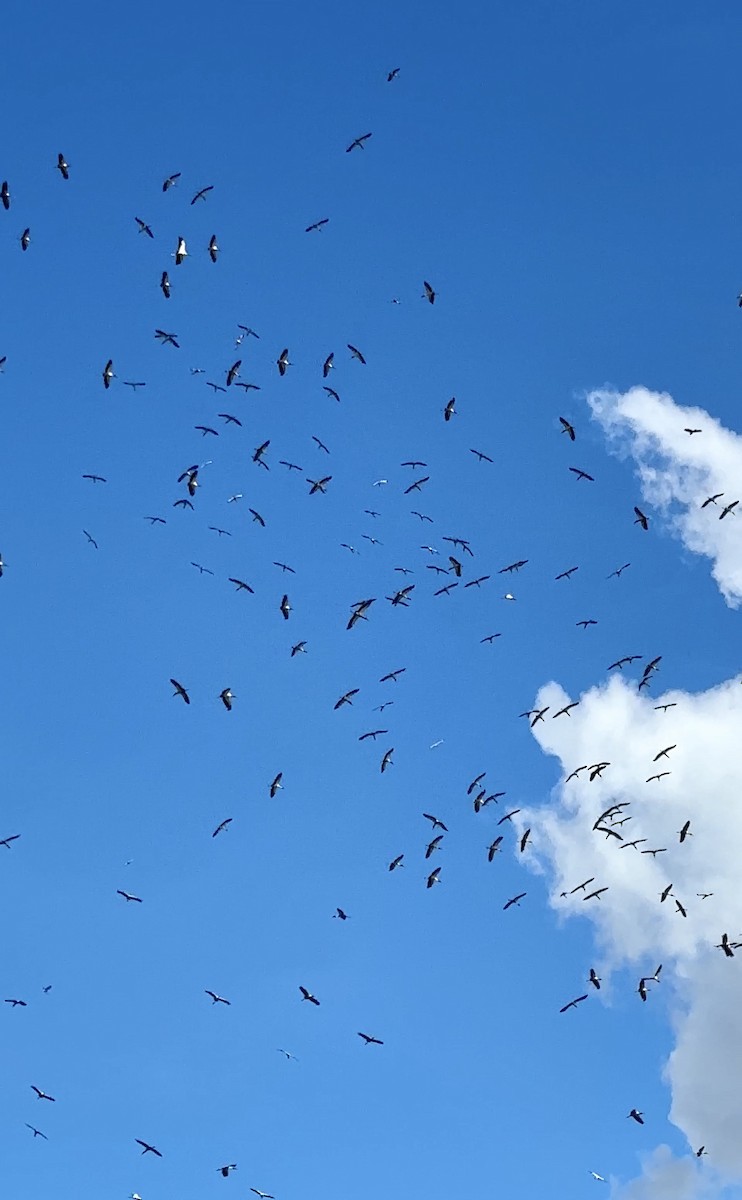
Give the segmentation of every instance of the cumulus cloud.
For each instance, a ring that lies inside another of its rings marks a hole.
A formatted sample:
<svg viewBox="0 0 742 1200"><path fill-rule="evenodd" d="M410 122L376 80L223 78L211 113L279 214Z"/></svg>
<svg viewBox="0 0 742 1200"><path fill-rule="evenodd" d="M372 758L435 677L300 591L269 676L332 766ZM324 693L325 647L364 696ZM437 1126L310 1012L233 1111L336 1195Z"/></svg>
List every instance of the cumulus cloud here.
<svg viewBox="0 0 742 1200"><path fill-rule="evenodd" d="M742 508L720 520L722 507L742 497L742 437L724 427L703 409L680 406L670 395L635 386L624 393L606 389L592 391L587 398L594 419L600 424L614 452L635 460L643 498L690 551L712 560L712 575L728 605L737 608L742 602L742 555L740 547ZM724 496L717 502L701 507L706 498L721 492ZM685 428L699 429L703 432L689 436Z"/></svg>
<svg viewBox="0 0 742 1200"><path fill-rule="evenodd" d="M529 824L537 865L551 879L551 904L567 919L579 916L592 922L608 983L611 969L627 967L638 977L651 976L662 962L661 988L672 995L675 1044L664 1071L672 1094L670 1119L682 1130L693 1150L705 1143L711 1156L700 1164L692 1157L677 1161L660 1154L624 1195L632 1200L702 1196L712 1176L718 1180L714 1195L726 1184L742 1183L742 947L729 959L718 947L725 932L732 942L742 941L742 891L739 880L742 855L742 756L739 751L742 722L742 688L739 676L699 694L674 691L656 697L637 692L634 682L616 674L584 694L569 716L550 719L570 699L554 681L541 688L535 706L550 710L532 731L542 750L560 761L563 776L547 808L521 813L522 828ZM566 781L575 769L600 762L609 764L591 783L589 769ZM585 901L585 894L602 886L609 889L599 898ZM624 805L613 817L597 818L613 805ZM595 880L586 889L568 894L590 876ZM689 819L690 832L681 845L679 833ZM670 883L673 889L663 903L659 896ZM661 771L671 772L660 779L650 779Z"/></svg>

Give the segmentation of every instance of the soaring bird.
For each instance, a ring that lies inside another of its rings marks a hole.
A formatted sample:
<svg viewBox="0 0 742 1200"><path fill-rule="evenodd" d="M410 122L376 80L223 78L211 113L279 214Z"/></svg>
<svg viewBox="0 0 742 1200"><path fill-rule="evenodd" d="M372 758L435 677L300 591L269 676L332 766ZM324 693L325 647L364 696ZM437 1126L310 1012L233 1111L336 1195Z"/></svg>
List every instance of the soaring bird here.
<svg viewBox="0 0 742 1200"><path fill-rule="evenodd" d="M126 902L135 902L142 903L142 899L137 896L122 890L117 890L117 894L123 898L124 898Z"/></svg>
<svg viewBox="0 0 742 1200"><path fill-rule="evenodd" d="M526 892L519 894L513 898L509 899L503 907L504 912L512 906L519 906L520 900L524 898L527 894Z"/></svg>
<svg viewBox="0 0 742 1200"><path fill-rule="evenodd" d="M317 480L306 479L306 481L311 485L309 495L313 495L319 492L325 495L327 486L331 480L333 476L327 476Z"/></svg>
<svg viewBox="0 0 742 1200"><path fill-rule="evenodd" d="M3 181L0 187L0 200L2 203L5 210L8 211L10 207L10 195L9 186L7 181Z"/></svg>
<svg viewBox="0 0 742 1200"><path fill-rule="evenodd" d="M349 153L356 148L365 149L365 144L371 137L373 133L367 133L355 138L346 149L346 153Z"/></svg>
<svg viewBox="0 0 742 1200"><path fill-rule="evenodd" d="M595 482L594 477L589 474L581 469L573 467L568 467L569 471L575 474L577 478L577 480L584 479L588 481Z"/></svg>
<svg viewBox="0 0 742 1200"><path fill-rule="evenodd" d="M649 527L648 517L636 506L634 506L634 510L636 517L634 524L639 524L643 530L647 531Z"/></svg>
<svg viewBox="0 0 742 1200"><path fill-rule="evenodd" d="M424 281L424 289L423 298L427 299L432 306L434 304L436 297L436 293L430 284L426 281Z"/></svg>
<svg viewBox="0 0 742 1200"><path fill-rule="evenodd" d="M214 189L214 185L208 185L197 192L190 202L191 206L196 204L197 200L205 200L208 193Z"/></svg>
<svg viewBox="0 0 742 1200"><path fill-rule="evenodd" d="M679 832L679 841L681 845L684 842L688 836L692 836L690 829L691 822L689 818L684 824Z"/></svg>
<svg viewBox="0 0 742 1200"><path fill-rule="evenodd" d="M153 1153L156 1156L162 1158L163 1156L160 1151L150 1144L137 1138L138 1139L134 1139L136 1143L143 1147L142 1153L143 1155L149 1152Z"/></svg>
<svg viewBox="0 0 742 1200"><path fill-rule="evenodd" d="M355 688L348 691L341 696L334 705L334 710L337 710L345 704L352 705L352 700L353 696L357 695L360 689L359 688Z"/></svg>
<svg viewBox="0 0 742 1200"><path fill-rule="evenodd" d="M56 167L65 181L69 179L69 164L66 162L65 157L62 153L58 153Z"/></svg>
<svg viewBox="0 0 742 1200"><path fill-rule="evenodd" d="M173 694L175 696L180 696L186 704L190 704L190 698L185 688L176 679L172 678L169 680L176 690Z"/></svg>
<svg viewBox="0 0 742 1200"><path fill-rule="evenodd" d="M152 239L155 237L150 226L144 221L138 217L135 217L135 221L138 227L138 232L145 234Z"/></svg>
<svg viewBox="0 0 742 1200"><path fill-rule="evenodd" d="M431 840L431 842L427 845L425 853L425 859L428 860L434 852L440 849L440 844L443 839L443 834L439 834Z"/></svg>
<svg viewBox="0 0 742 1200"><path fill-rule="evenodd" d="M251 1187L250 1190L258 1196L260 1200L274 1200L273 1196L258 1189Z"/></svg>
<svg viewBox="0 0 742 1200"><path fill-rule="evenodd" d="M0 839L0 845L4 846L5 848L10 849L11 847L11 843L19 839L21 835L11 835L3 839Z"/></svg>
<svg viewBox="0 0 742 1200"><path fill-rule="evenodd" d="M212 991L208 989L205 989L205 993L212 999L212 1005L219 1003L229 1006L231 1005L231 1002L223 997Z"/></svg>
<svg viewBox="0 0 742 1200"><path fill-rule="evenodd" d="M228 686L220 692L219 697L227 710L227 711L231 711L232 707L232 702L235 697L235 695Z"/></svg>
<svg viewBox="0 0 742 1200"><path fill-rule="evenodd" d="M281 601L279 608L280 611L285 620L289 620L289 615L291 611L291 606L287 594L284 594Z"/></svg>
<svg viewBox="0 0 742 1200"><path fill-rule="evenodd" d="M597 975L594 968L590 968L590 971L588 981L598 990L600 990L601 982L600 978Z"/></svg>
<svg viewBox="0 0 742 1200"><path fill-rule="evenodd" d="M440 882L440 877L441 867L437 868L428 875L426 882L426 887L429 889L435 884Z"/></svg>
<svg viewBox="0 0 742 1200"><path fill-rule="evenodd" d="M644 1120L643 1114L635 1108L632 1108L626 1118L630 1118L634 1120L638 1123L643 1125L645 1123Z"/></svg>
<svg viewBox="0 0 742 1200"><path fill-rule="evenodd" d="M21 249L25 252L30 244L31 239L30 236L30 228L26 227L20 237L20 241Z"/></svg>
<svg viewBox="0 0 742 1200"><path fill-rule="evenodd" d="M5 999L5 1003L10 1005L15 1008L16 1007L27 1007L27 1002L21 999L13 998Z"/></svg>
<svg viewBox="0 0 742 1200"><path fill-rule="evenodd" d="M233 577L230 577L228 581L234 583L237 591L245 590L254 595L254 589L244 581Z"/></svg>
<svg viewBox="0 0 742 1200"><path fill-rule="evenodd" d="M576 434L574 428L569 421L562 417L558 417L562 427L562 432L567 433L571 441L575 441Z"/></svg>
<svg viewBox="0 0 742 1200"><path fill-rule="evenodd" d="M212 263L216 263L220 249L217 242L216 235L212 235L208 245L208 252Z"/></svg>
<svg viewBox="0 0 742 1200"><path fill-rule="evenodd" d="M176 172L165 179L162 186L162 191L166 192L177 184L177 180L181 177L181 172Z"/></svg>
<svg viewBox="0 0 742 1200"><path fill-rule="evenodd" d="M488 862L492 862L503 840L503 835L499 835L488 847Z"/></svg>
<svg viewBox="0 0 742 1200"><path fill-rule="evenodd" d="M41 1100L46 1100L51 1102L55 1102L55 1098L45 1092L34 1085L31 1085L32 1090L36 1093L37 1098Z"/></svg>
<svg viewBox="0 0 742 1200"><path fill-rule="evenodd" d="M320 1001L310 992L305 988L306 987L301 986L299 989L302 994L302 999L310 1002L316 1006L320 1006Z"/></svg>
<svg viewBox="0 0 742 1200"><path fill-rule="evenodd" d="M44 1140L48 1140L48 1136L33 1126L25 1122L27 1128L32 1131L34 1138L39 1137L43 1138Z"/></svg>
<svg viewBox="0 0 742 1200"><path fill-rule="evenodd" d="M185 237L179 236L177 240L176 251L174 252L175 264L179 266L188 255L186 246Z"/></svg>
<svg viewBox="0 0 742 1200"><path fill-rule="evenodd" d="M367 1045L372 1044L381 1045L385 1044L382 1041L374 1037L361 1032L356 1035L363 1039L364 1043Z"/></svg>
<svg viewBox="0 0 742 1200"><path fill-rule="evenodd" d="M169 299L171 294L171 287L169 277L167 271L163 271L161 275L160 287L166 299Z"/></svg>
<svg viewBox="0 0 742 1200"><path fill-rule="evenodd" d="M238 377L242 360L238 359L230 366L226 373L226 386L228 387L232 385Z"/></svg>
<svg viewBox="0 0 742 1200"><path fill-rule="evenodd" d="M563 1006L559 1011L561 1014L572 1008L576 1008L578 1004L589 998L587 993L574 999Z"/></svg>
<svg viewBox="0 0 742 1200"><path fill-rule="evenodd" d="M227 1164L217 1169L217 1173L220 1173L224 1178L228 1177L229 1173L237 1169L237 1165L233 1163Z"/></svg>
<svg viewBox="0 0 742 1200"><path fill-rule="evenodd" d="M444 409L444 419L447 423L455 413L455 405L456 401L454 396L447 403Z"/></svg>
<svg viewBox="0 0 742 1200"><path fill-rule="evenodd" d="M106 363L102 373L103 382L106 389L110 388L110 382L115 376L113 369L113 362L110 358Z"/></svg>
<svg viewBox="0 0 742 1200"><path fill-rule="evenodd" d="M215 838L220 833L226 830L234 819L230 817L225 819L216 827L212 833L212 838Z"/></svg>
<svg viewBox="0 0 742 1200"><path fill-rule="evenodd" d="M725 518L728 514L733 514L733 511L739 503L739 500L736 500L725 506L720 514L719 519L721 520Z"/></svg>
<svg viewBox="0 0 742 1200"><path fill-rule="evenodd" d="M274 798L278 791L278 790L282 790L282 783L281 783L283 772L281 771L274 778L270 785L270 797Z"/></svg>
<svg viewBox="0 0 742 1200"><path fill-rule="evenodd" d="M360 350L356 347L349 343L346 345L351 352L351 357L359 361L362 365L366 365L366 360L364 356Z"/></svg>
<svg viewBox="0 0 742 1200"><path fill-rule="evenodd" d="M345 922L348 918L348 914L344 912L343 908L336 908L336 911L333 915L333 919L339 919Z"/></svg>
<svg viewBox="0 0 742 1200"><path fill-rule="evenodd" d="M329 218L323 218L313 223L306 227L305 232L321 231L323 227L329 223Z"/></svg>
<svg viewBox="0 0 742 1200"><path fill-rule="evenodd" d="M281 352L277 360L277 365L280 376L284 376L288 367L291 365L288 355L288 348L284 348Z"/></svg>
<svg viewBox="0 0 742 1200"><path fill-rule="evenodd" d="M380 769L381 773L384 773L388 766L393 764L392 756L394 752L394 748L392 748L386 752L381 762Z"/></svg>

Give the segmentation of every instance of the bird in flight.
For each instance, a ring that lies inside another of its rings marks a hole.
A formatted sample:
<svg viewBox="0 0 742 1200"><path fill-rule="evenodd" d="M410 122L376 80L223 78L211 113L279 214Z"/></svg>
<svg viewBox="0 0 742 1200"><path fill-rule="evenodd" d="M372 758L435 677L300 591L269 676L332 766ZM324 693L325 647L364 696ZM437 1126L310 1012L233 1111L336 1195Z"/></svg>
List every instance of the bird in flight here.
<svg viewBox="0 0 742 1200"><path fill-rule="evenodd" d="M190 698L185 688L176 679L172 678L169 680L176 690L173 694L175 696L180 696L186 704L190 704Z"/></svg>
<svg viewBox="0 0 742 1200"><path fill-rule="evenodd" d="M315 231L321 231L329 222L329 218L323 218L313 223L306 227L305 232L309 233Z"/></svg>
<svg viewBox="0 0 742 1200"><path fill-rule="evenodd" d="M308 1001L316 1006L320 1006L320 1001L310 992L305 988L305 987L301 986L299 989L302 994L302 1001Z"/></svg>
<svg viewBox="0 0 742 1200"><path fill-rule="evenodd" d="M634 510L636 517L634 524L639 524L644 531L648 531L649 525L648 518L638 507L634 506Z"/></svg>
<svg viewBox="0 0 742 1200"><path fill-rule="evenodd" d="M218 994L208 989L205 989L205 993L212 999L212 1005L219 1003L230 1006L231 1002Z"/></svg>
<svg viewBox="0 0 742 1200"><path fill-rule="evenodd" d="M55 1098L45 1092L34 1085L31 1085L32 1090L36 1093L37 1098L40 1100L46 1100L51 1102L55 1102Z"/></svg>
<svg viewBox="0 0 742 1200"><path fill-rule="evenodd" d="M163 1156L161 1152L155 1147L137 1138L134 1142L143 1147L142 1153L143 1155L149 1152L154 1154L156 1156L162 1158Z"/></svg>
<svg viewBox="0 0 742 1200"><path fill-rule="evenodd" d="M365 1045L375 1044L376 1045L384 1045L383 1041L380 1040L374 1037L361 1032L356 1035L363 1039Z"/></svg>
<svg viewBox="0 0 742 1200"><path fill-rule="evenodd" d="M56 167L65 181L69 180L69 165L66 160L64 155L62 153L58 153Z"/></svg>
<svg viewBox="0 0 742 1200"><path fill-rule="evenodd" d="M426 281L424 281L424 289L423 298L427 299L432 306L434 304L436 297L436 293L430 284Z"/></svg>
<svg viewBox="0 0 742 1200"><path fill-rule="evenodd" d="M205 200L208 193L214 189L214 185L208 185L197 192L190 201L191 206L195 205L200 200Z"/></svg>
<svg viewBox="0 0 742 1200"><path fill-rule="evenodd" d="M283 773L281 770L275 777L271 783L269 791L270 791L270 797L274 798L278 791L278 790L282 790L282 784L281 782Z"/></svg>
<svg viewBox="0 0 742 1200"><path fill-rule="evenodd" d="M503 912L513 906L520 906L519 904L520 900L524 898L528 894L525 892L519 894L512 898L507 901L503 908Z"/></svg>
<svg viewBox="0 0 742 1200"><path fill-rule="evenodd" d="M125 899L126 902L135 902L142 903L142 899L137 896L122 890L117 890L117 894Z"/></svg>
<svg viewBox="0 0 742 1200"><path fill-rule="evenodd" d="M47 1136L42 1132L33 1126L25 1122L26 1128L32 1131L34 1138L39 1137L43 1138L45 1140L49 1140Z"/></svg>
<svg viewBox="0 0 742 1200"><path fill-rule="evenodd" d="M213 839L220 833L226 830L232 822L233 818L230 817L223 820L214 830L211 835Z"/></svg>
<svg viewBox="0 0 742 1200"><path fill-rule="evenodd" d="M627 1116L627 1120L629 1117L638 1123L643 1125L645 1123L644 1120L643 1114L635 1108L632 1108Z"/></svg>
<svg viewBox="0 0 742 1200"><path fill-rule="evenodd" d="M576 1008L578 1004L589 998L587 993L572 1000L559 1009L560 1014L565 1012L572 1008Z"/></svg>
<svg viewBox="0 0 742 1200"><path fill-rule="evenodd" d="M577 480L584 479L588 481L595 482L594 477L582 470L578 468L572 467L568 467L569 471L575 474L577 478Z"/></svg>
<svg viewBox="0 0 742 1200"><path fill-rule="evenodd" d="M349 153L357 148L365 149L365 143L372 137L372 133L367 133L354 139L346 149L346 153Z"/></svg>
<svg viewBox="0 0 742 1200"><path fill-rule="evenodd" d="M571 441L575 441L576 436L574 428L571 423L561 416L559 420L562 426L562 432L567 433Z"/></svg>

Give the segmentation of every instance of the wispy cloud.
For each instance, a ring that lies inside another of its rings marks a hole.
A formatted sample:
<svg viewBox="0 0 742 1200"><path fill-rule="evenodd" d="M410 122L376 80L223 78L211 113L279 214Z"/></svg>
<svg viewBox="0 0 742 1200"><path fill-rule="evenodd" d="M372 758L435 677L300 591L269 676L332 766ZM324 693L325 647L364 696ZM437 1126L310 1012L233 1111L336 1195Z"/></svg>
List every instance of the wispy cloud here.
<svg viewBox="0 0 742 1200"><path fill-rule="evenodd" d="M742 602L742 508L720 520L723 506L742 497L742 439L702 409L680 406L670 395L635 387L623 393L607 389L592 391L587 397L591 412L606 434L612 451L635 460L643 500L655 510L688 550L712 560L712 574L727 604L737 608ZM701 507L706 498L720 492L724 494L718 502ZM689 435L685 429L701 429L700 433Z"/></svg>
<svg viewBox="0 0 742 1200"><path fill-rule="evenodd" d="M649 1004L658 987L672 996L675 1045L664 1070L672 1095L670 1118L689 1140L688 1160L656 1159L650 1172L621 1195L637 1200L700 1196L713 1177L722 1184L742 1183L742 1002L742 948L730 959L717 948L725 931L732 941L742 940L742 891L738 883L742 850L742 759L739 749L742 720L742 687L738 677L697 695L676 691L653 697L638 692L630 680L615 676L584 694L570 716L538 723L532 731L541 748L561 762L562 776L548 808L522 813L520 819L532 828L533 850L552 883L551 904L567 918L579 916L593 923L604 972L628 966L638 980L663 964L660 984L649 983ZM553 681L540 690L535 704L555 712L571 698ZM621 827L603 820L621 839L594 828L600 814L614 804L624 804ZM608 886L601 898L585 902L584 891L562 897L591 875L596 880L587 890ZM588 770L566 783L573 769L601 761L611 764L590 783ZM709 1157L696 1161L694 1151L705 1144ZM682 845L678 834L689 819L691 828ZM663 903L659 895L672 883L671 893ZM657 704L675 704L665 712L656 710ZM671 774L647 782L661 770ZM671 745L665 758L655 757Z"/></svg>

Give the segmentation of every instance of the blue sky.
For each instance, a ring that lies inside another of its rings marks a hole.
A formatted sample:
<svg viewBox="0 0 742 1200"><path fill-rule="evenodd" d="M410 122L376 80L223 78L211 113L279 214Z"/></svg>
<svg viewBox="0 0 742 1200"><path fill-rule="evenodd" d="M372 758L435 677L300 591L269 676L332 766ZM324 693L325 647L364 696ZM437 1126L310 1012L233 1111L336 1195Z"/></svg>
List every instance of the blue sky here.
<svg viewBox="0 0 742 1200"><path fill-rule="evenodd" d="M152 1199L266 1191L281 1200L508 1191L524 1196L665 1195L646 1164L661 1146L684 1164L694 1120L668 1120L675 1093L663 1073L689 999L682 948L666 942L666 984L640 1005L632 947L619 929L549 902L566 856L535 816L533 854L522 856L503 810L569 811L561 746L542 744L519 715L552 680L573 700L605 684L607 664L624 654L663 655L661 685L696 698L735 674L739 594L708 568L739 550L699 544L677 521L688 465L662 422L697 407L732 433L738 427L739 259L738 53L742 13L694 3L511 5L381 3L368 15L336 3L305 5L161 5L150 15L10 3L4 16L6 118L0 165L13 199L0 216L2 490L3 836L22 835L0 859L5 995L28 1003L4 1011L1 1180L16 1200L90 1195ZM606 386L672 394L652 430L620 400L607 418L589 393ZM687 1185L739 1196L740 1179L709 1132L705 1174ZM447 536L468 538L475 554L453 594L434 597L451 548ZM480 771L505 798L475 816L466 786ZM204 462L193 512L174 508L184 467ZM260 391L211 393L235 358ZM581 992L593 964L607 983L576 1011L557 1011ZM339 405L323 392L322 361L333 351ZM428 811L450 828L430 864ZM374 596L368 621L345 631L352 603ZM326 495L308 496L307 478L332 475ZM632 524L635 503L651 514L648 534ZM384 598L414 582L408 609ZM155 1143L164 1158L140 1157L135 1138ZM172 696L171 676L189 688L190 707ZM156 343L156 328L178 334L180 349ZM488 865L486 847L504 831L503 853ZM293 366L279 379L275 360L286 345ZM105 392L100 372L111 357L117 377ZM372 131L366 149L344 153L353 137ZM53 168L61 150L71 166L68 183ZM182 235L190 256L176 268L172 255ZM332 708L349 688L360 688L352 707ZM266 438L268 472L250 461ZM300 1002L300 984L321 998L320 1008ZM255 595L234 592L230 575L249 581ZM237 695L231 714L218 701L224 686ZM574 445L561 433L560 415L577 427ZM235 349L240 322L259 331ZM625 1118L632 1106L646 1112L644 1129ZM421 474L431 478L418 495L403 492ZM222 251L215 266L206 251L213 233ZM718 479L721 450L702 469ZM232 1001L211 1007L207 987ZM364 1048L359 1029L385 1041Z"/></svg>

